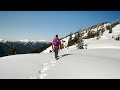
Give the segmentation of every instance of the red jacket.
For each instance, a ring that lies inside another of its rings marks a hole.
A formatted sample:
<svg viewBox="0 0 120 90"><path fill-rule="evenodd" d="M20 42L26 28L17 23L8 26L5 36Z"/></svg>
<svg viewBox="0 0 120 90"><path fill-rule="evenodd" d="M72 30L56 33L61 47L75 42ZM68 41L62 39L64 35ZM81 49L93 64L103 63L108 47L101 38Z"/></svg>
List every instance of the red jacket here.
<svg viewBox="0 0 120 90"><path fill-rule="evenodd" d="M55 37L52 41L52 48L58 48L58 50L60 45L60 49L62 47L60 39L57 37ZM54 46L54 40L58 40L59 44L59 46Z"/></svg>

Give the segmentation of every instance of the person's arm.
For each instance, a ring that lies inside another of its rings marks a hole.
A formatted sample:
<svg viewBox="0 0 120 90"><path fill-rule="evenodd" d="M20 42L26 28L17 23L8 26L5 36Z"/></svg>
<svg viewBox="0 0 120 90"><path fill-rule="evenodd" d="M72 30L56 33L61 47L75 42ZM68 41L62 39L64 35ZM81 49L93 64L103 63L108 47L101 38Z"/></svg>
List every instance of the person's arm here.
<svg viewBox="0 0 120 90"><path fill-rule="evenodd" d="M54 45L54 43L53 45L54 40L52 40L52 50Z"/></svg>
<svg viewBox="0 0 120 90"><path fill-rule="evenodd" d="M59 40L60 50L62 47L62 45L60 39Z"/></svg>

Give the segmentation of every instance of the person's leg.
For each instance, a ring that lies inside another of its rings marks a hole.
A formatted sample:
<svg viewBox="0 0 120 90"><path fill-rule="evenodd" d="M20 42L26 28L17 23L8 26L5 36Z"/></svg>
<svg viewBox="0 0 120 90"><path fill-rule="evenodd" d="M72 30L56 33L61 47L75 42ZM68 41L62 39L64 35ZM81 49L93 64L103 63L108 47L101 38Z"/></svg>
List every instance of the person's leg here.
<svg viewBox="0 0 120 90"><path fill-rule="evenodd" d="M54 50L55 54L55 58L59 57L58 56L58 49L56 47Z"/></svg>
<svg viewBox="0 0 120 90"><path fill-rule="evenodd" d="M58 58L58 50L60 49L56 49L56 55Z"/></svg>
<svg viewBox="0 0 120 90"><path fill-rule="evenodd" d="M57 52L56 47L54 50L55 54L55 58L57 58Z"/></svg>

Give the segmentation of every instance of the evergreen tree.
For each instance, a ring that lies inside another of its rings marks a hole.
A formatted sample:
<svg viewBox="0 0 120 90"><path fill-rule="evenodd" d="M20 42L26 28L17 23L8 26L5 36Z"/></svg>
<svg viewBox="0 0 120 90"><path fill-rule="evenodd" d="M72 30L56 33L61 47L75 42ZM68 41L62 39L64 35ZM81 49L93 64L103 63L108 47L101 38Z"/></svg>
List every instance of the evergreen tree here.
<svg viewBox="0 0 120 90"><path fill-rule="evenodd" d="M16 50L14 46L12 45L11 44L10 48L6 49L8 50L8 55L15 55L16 54Z"/></svg>
<svg viewBox="0 0 120 90"><path fill-rule="evenodd" d="M4 56L4 51L1 45L0 47L0 57Z"/></svg>
<svg viewBox="0 0 120 90"><path fill-rule="evenodd" d="M110 33L112 33L112 27L110 25L109 32Z"/></svg>
<svg viewBox="0 0 120 90"><path fill-rule="evenodd" d="M83 46L82 34L80 33L79 32L79 36L77 48L80 49L84 49Z"/></svg>
<svg viewBox="0 0 120 90"><path fill-rule="evenodd" d="M92 38L96 37L95 36L95 32L91 31L89 31L87 37L87 39Z"/></svg>
<svg viewBox="0 0 120 90"><path fill-rule="evenodd" d="M78 31L75 35L74 39L74 43L76 43L77 45L79 37L80 36Z"/></svg>
<svg viewBox="0 0 120 90"><path fill-rule="evenodd" d="M70 37L68 41L68 47L74 45L74 41L72 39L72 33L70 33L69 37L70 35Z"/></svg>
<svg viewBox="0 0 120 90"><path fill-rule="evenodd" d="M99 32L101 31L97 30L96 35L97 38L99 36Z"/></svg>

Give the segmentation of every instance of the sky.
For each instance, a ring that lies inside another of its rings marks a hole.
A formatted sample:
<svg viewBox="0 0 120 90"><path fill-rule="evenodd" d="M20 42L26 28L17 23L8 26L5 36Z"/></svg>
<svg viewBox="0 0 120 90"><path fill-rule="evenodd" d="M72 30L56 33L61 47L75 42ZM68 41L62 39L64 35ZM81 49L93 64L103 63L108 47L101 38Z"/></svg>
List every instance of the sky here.
<svg viewBox="0 0 120 90"><path fill-rule="evenodd" d="M0 39L2 39L12 41L16 41L25 39L32 40L45 40L50 41L54 38L56 34L61 38L71 33L71 32L75 32L82 28L86 28L92 25L107 21L107 22L111 22L118 19L119 22L120 18L120 11L0 11Z"/></svg>

